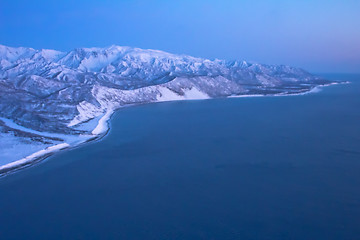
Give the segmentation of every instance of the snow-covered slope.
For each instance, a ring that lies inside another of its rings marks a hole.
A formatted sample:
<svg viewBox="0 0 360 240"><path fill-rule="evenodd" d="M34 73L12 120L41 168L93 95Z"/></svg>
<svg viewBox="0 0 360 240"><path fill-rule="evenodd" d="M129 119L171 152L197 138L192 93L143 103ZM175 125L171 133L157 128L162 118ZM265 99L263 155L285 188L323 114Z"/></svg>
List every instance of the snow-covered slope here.
<svg viewBox="0 0 360 240"><path fill-rule="evenodd" d="M126 105L142 103L191 99L200 99L259 94L263 95L272 94L290 94L306 92L320 85L325 85L331 82L312 75L301 69L285 66L276 66L238 61L229 62L221 60L211 60L182 55L177 55L155 50L146 50L128 47L111 46L107 48L80 48L66 53L53 50L38 50L20 47L16 48L0 45L0 117L11 121L25 128L41 132L66 134L76 136L100 133L100 129L107 129L98 126L96 131L86 126L93 126L95 121L107 119L115 109ZM0 131L0 138L10 132L12 137L16 137L16 130L8 131L4 126ZM51 142L58 143L62 141L57 139ZM17 134L24 137L33 135Z"/></svg>
<svg viewBox="0 0 360 240"><path fill-rule="evenodd" d="M184 55L177 55L155 50L144 50L136 48L113 46L106 48L81 48L65 53L53 50L37 50L30 48L13 48L0 45L0 116L10 119L26 127L42 131L73 133L78 131L72 128L76 122L80 123L101 114L108 108L114 108L127 104L169 100L211 97L225 97L233 95L291 93L307 91L316 86L329 83L329 81L315 77L301 69L285 66L275 66L239 61L229 62L218 60L213 61ZM101 87L109 92L107 102L99 100L93 92Z"/></svg>

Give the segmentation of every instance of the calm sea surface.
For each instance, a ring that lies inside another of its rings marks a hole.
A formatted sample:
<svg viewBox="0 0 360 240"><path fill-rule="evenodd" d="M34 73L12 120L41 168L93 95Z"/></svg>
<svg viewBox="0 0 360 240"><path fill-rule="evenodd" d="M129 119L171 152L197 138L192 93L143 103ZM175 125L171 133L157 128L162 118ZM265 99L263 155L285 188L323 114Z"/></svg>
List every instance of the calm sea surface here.
<svg viewBox="0 0 360 240"><path fill-rule="evenodd" d="M360 239L360 76L350 75L329 75L329 79L350 80L352 84L337 85L324 88L322 92L300 96L240 98L151 104L123 109L117 112L111 122L111 131L104 139L70 151L64 151L35 166L0 179L0 239L142 239L311 239Z"/></svg>

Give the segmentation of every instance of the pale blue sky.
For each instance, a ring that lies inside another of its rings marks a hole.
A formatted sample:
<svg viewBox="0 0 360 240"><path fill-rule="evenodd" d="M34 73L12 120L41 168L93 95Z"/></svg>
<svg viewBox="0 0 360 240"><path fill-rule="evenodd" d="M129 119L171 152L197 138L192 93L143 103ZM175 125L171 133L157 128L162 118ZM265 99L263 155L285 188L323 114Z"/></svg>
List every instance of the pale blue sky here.
<svg viewBox="0 0 360 240"><path fill-rule="evenodd" d="M67 51L77 47L105 47L113 44L155 49L209 58L248 60L271 64L285 64L302 67L312 72L360 72L360 0L320 0L316 1L302 0L287 1L283 0L266 1L236 0L184 0L180 1L150 0L125 0L119 1L103 0L99 1L91 0L34 1L20 0L0 0L0 44L12 46L27 46L35 48L49 48Z"/></svg>

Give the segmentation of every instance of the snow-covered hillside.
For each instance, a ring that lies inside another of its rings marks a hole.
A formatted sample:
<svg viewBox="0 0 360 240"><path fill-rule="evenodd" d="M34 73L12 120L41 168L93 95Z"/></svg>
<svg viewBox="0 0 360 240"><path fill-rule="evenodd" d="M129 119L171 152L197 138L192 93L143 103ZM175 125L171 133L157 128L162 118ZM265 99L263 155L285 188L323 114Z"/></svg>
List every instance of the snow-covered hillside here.
<svg viewBox="0 0 360 240"><path fill-rule="evenodd" d="M182 55L177 55L155 50L145 50L136 48L113 46L106 48L80 48L66 53L53 50L37 50L30 48L14 48L0 45L0 117L8 120L27 129L42 132L72 135L77 136L90 135L94 133L94 121L104 120L104 116L109 117L113 111L120 107L131 104L190 99L200 99L259 94L263 95L303 93L310 90L317 86L331 83L330 81L314 76L301 69L287 66L276 66L238 61L229 62L221 60L211 60ZM32 134L16 134L17 130L11 130L4 122L4 127L0 128L0 137L9 136L22 140L31 138ZM59 139L45 142L59 143ZM103 128L97 128L96 134Z"/></svg>
<svg viewBox="0 0 360 240"><path fill-rule="evenodd" d="M150 102L167 99L171 100L188 98L186 92L198 92L198 96L219 97L246 94L262 94L293 93L306 91L318 85L329 83L328 81L315 77L301 69L284 66L271 66L241 61L229 62L218 60L213 61L182 55L176 55L154 50L144 50L136 48L113 46L106 48L80 48L67 53L51 50L35 50L31 48L13 48L0 45L0 88L1 92L0 101L0 116L10 119L26 127L42 131L61 132L75 132L70 126L74 126L75 118L80 122L105 112L107 108L114 108L127 104L143 102ZM94 93L101 88L109 94L102 94L109 100L99 99Z"/></svg>

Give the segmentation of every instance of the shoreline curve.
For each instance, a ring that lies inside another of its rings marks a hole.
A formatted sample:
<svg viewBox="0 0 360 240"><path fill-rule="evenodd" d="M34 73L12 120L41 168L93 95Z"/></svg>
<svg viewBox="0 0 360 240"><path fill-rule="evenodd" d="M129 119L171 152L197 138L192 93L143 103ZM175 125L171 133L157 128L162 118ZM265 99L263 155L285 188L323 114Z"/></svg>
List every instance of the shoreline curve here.
<svg viewBox="0 0 360 240"><path fill-rule="evenodd" d="M127 107L156 103L165 102L163 101L156 101L152 102L137 104L131 104L114 109L108 109L104 114L99 120L97 126L91 131L92 135L89 135L89 138L72 145L66 142L54 145L38 151L16 161L11 162L0 166L0 178L5 177L14 173L36 165L41 162L60 151L69 150L82 146L90 142L98 141L105 137L109 133L110 129L109 123L113 114L118 110ZM307 90L303 92L295 93L271 94L247 95L243 95L229 96L225 98L268 97L281 97L294 96L305 95L318 92L322 90L322 88L333 85L346 84L352 83L347 81L338 81L327 84L316 86L311 89ZM211 98L209 99L182 99L169 101L167 102L182 101L191 101L206 100L217 99L215 98Z"/></svg>

